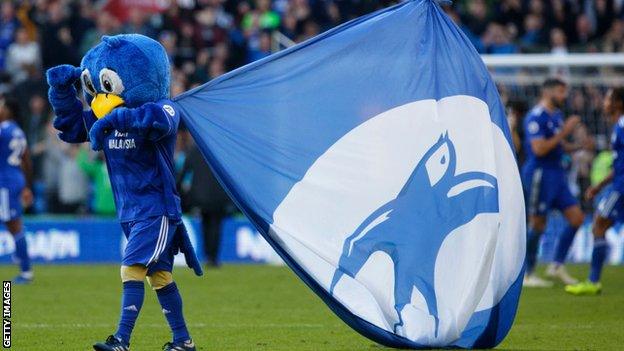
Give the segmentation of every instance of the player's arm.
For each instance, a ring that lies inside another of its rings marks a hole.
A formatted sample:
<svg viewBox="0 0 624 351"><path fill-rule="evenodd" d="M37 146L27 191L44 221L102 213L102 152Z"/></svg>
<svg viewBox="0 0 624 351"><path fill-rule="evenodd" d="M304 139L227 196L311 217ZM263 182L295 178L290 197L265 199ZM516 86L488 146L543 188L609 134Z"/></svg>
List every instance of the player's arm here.
<svg viewBox="0 0 624 351"><path fill-rule="evenodd" d="M592 137L587 137L585 141L583 142L576 142L572 143L565 140L562 141L562 145L565 152L570 153L571 153L584 149L590 150L594 150L595 149L595 145L594 141Z"/></svg>
<svg viewBox="0 0 624 351"><path fill-rule="evenodd" d="M81 143L88 140L88 131L95 121L95 117L91 111L84 111L82 102L78 98L74 83L79 79L81 72L80 68L69 65L61 65L49 69L46 73L47 81L50 87L48 93L49 100L56 116L53 122L54 128L60 131L59 136L61 140L71 143Z"/></svg>
<svg viewBox="0 0 624 351"><path fill-rule="evenodd" d="M532 131L530 127L528 132L532 134L530 143L532 150L536 156L541 157L546 155L558 146L559 144L563 142L565 138L571 134L579 123L581 119L577 116L570 116L565 122L563 127L560 132L549 138L545 138L541 132L542 127L534 128ZM530 122L534 124L538 122Z"/></svg>
<svg viewBox="0 0 624 351"><path fill-rule="evenodd" d="M22 201L25 206L30 206L33 201L32 184L33 186L33 170L32 163L29 151L27 147L22 155L21 166L20 164L23 173L26 180L26 186L22 192Z"/></svg>
<svg viewBox="0 0 624 351"><path fill-rule="evenodd" d="M613 181L614 175L614 171L611 171L602 181L595 185L589 187L584 194L586 199L589 201L593 200L594 197L606 186Z"/></svg>

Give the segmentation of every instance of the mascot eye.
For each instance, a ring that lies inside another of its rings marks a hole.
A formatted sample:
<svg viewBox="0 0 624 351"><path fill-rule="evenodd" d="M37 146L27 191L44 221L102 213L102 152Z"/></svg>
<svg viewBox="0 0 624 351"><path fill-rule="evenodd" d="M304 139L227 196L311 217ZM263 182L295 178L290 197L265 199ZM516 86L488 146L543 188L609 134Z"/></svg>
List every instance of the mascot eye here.
<svg viewBox="0 0 624 351"><path fill-rule="evenodd" d="M448 168L449 162L449 152L448 145L444 143L433 153L427 161L425 165L431 186L435 185L445 174Z"/></svg>
<svg viewBox="0 0 624 351"><path fill-rule="evenodd" d="M93 96L96 94L96 91L92 81L90 75L89 71L86 68L81 74L81 81L83 89L89 94Z"/></svg>
<svg viewBox="0 0 624 351"><path fill-rule="evenodd" d="M100 85L104 93L110 93L114 94L119 95L123 92L124 88L123 83L121 79L116 72L107 68L105 68L100 71Z"/></svg>

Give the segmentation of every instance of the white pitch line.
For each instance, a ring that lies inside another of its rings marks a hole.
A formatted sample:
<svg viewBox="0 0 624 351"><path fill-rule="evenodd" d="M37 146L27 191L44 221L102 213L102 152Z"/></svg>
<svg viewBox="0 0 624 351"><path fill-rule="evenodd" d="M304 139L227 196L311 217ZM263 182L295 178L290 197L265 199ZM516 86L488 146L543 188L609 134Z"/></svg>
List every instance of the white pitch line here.
<svg viewBox="0 0 624 351"><path fill-rule="evenodd" d="M251 329L258 328L324 328L329 326L318 324L218 324L196 323L186 325L192 328L225 328L229 329L236 328L247 328ZM28 329L39 329L62 328L113 328L117 326L115 324L99 323L65 323L59 324L37 323L14 323L13 326L17 329L23 328ZM162 328L167 326L165 322L161 323L156 323L146 324L138 323L138 328Z"/></svg>

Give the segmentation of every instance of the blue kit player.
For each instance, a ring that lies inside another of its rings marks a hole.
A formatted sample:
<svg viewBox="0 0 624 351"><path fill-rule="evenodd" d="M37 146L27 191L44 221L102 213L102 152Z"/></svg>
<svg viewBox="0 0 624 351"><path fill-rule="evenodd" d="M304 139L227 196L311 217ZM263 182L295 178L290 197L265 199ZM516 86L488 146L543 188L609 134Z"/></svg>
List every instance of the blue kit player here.
<svg viewBox="0 0 624 351"><path fill-rule="evenodd" d="M12 282L19 284L29 283L34 279L21 217L23 204L27 206L31 204L33 197L30 187L31 183L31 164L25 136L23 132L14 120L14 115L17 110L17 103L7 98L1 98L0 103L0 220L12 235L15 243L15 252L14 256L20 267L20 273Z"/></svg>
<svg viewBox="0 0 624 351"><path fill-rule="evenodd" d="M532 287L552 287L552 282L542 279L535 274L535 268L540 239L545 229L547 214L554 209L560 210L567 220L568 224L560 234L555 249L554 263L549 266L546 272L548 276L559 279L565 284L573 284L578 282L567 273L563 265L577 229L582 225L584 217L577 200L570 191L565 170L562 164L562 158L565 152L573 151L575 147L564 140L574 131L581 119L577 116L572 116L564 122L562 108L567 97L567 84L557 78L550 78L543 82L540 101L525 117L524 124L526 161L522 167L522 180L528 211L528 229L525 286Z"/></svg>
<svg viewBox="0 0 624 351"><path fill-rule="evenodd" d="M610 121L614 125L611 140L611 144L614 159L612 172L602 181L595 186L589 188L586 193L586 198L591 201L603 188L605 195L600 199L593 221L592 231L594 239L590 273L588 281L564 287L566 292L576 295L598 295L602 289L600 281L601 272L606 259L608 246L605 237L606 231L616 222L624 222L624 200L621 196L624 192L624 149L624 86L608 90L603 102L603 109Z"/></svg>
<svg viewBox="0 0 624 351"><path fill-rule="evenodd" d="M123 289L121 313L117 331L103 342L97 343L92 348L101 351L129 351L131 333L144 302L144 279L154 289L174 338L164 345L163 350L196 350L183 317L181 296L172 276L174 254L180 251L184 253L187 263L199 276L203 273L181 219L180 199L175 186L173 155L180 115L176 106L169 98L169 61L164 49L158 42L141 35L131 34L102 38L102 42L87 52L79 68L67 64L48 69L49 99L56 114L54 125L61 139L70 143L90 142L93 150L103 150L114 195L118 216L127 242L121 266ZM79 80L91 109L84 110L74 85Z"/></svg>

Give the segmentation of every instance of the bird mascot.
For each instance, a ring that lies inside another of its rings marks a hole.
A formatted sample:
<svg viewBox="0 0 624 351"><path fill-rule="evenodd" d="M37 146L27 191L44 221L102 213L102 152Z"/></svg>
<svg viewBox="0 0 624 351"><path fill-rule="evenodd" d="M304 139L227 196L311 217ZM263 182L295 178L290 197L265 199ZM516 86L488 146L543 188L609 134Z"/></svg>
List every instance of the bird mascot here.
<svg viewBox="0 0 624 351"><path fill-rule="evenodd" d="M94 350L109 351L129 350L130 336L144 300L144 282L145 278L155 291L172 331L173 340L164 345L164 350L196 350L187 328L182 311L182 300L172 276L173 260L175 254L181 251L185 256L187 263L199 276L203 273L181 219L180 198L176 189L173 157L177 131L180 118L176 106L169 99L170 66L165 50L159 43L142 35L131 34L103 37L102 42L88 51L82 60L81 67L62 65L48 69L49 98L55 113L54 127L60 131L59 138L68 143L81 143L89 141L93 150L103 150L114 194L117 212L127 243L124 251L121 269L123 288L121 315L117 331L105 341L94 345ZM85 110L73 84L80 80L86 102L92 108Z"/></svg>

